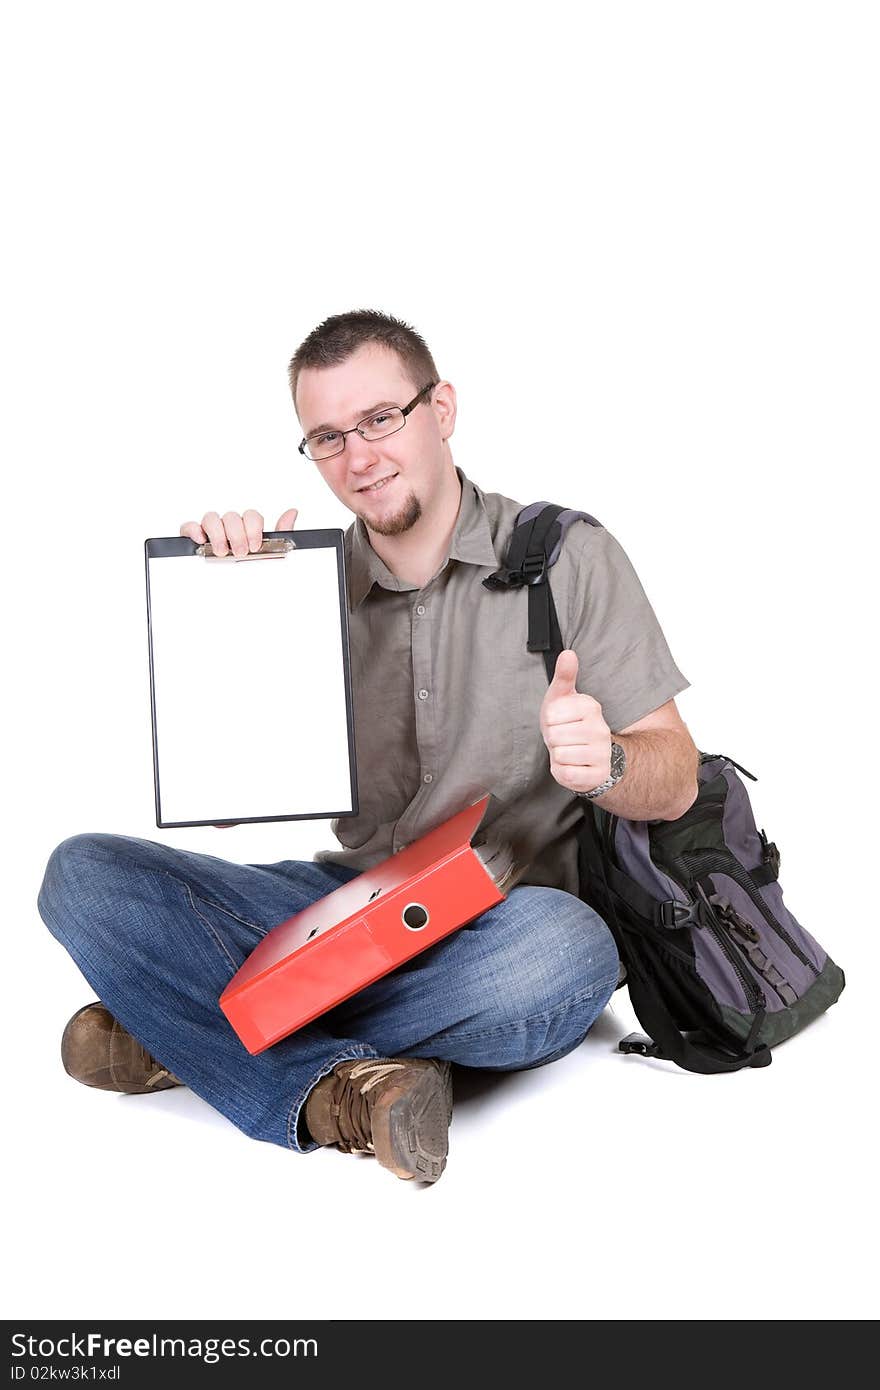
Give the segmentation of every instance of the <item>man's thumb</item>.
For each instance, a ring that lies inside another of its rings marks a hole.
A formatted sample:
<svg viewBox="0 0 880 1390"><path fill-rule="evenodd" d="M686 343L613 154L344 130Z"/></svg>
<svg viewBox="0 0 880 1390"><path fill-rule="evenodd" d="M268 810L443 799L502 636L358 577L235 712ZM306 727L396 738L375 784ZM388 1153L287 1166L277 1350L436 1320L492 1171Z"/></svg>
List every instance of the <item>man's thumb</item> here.
<svg viewBox="0 0 880 1390"><path fill-rule="evenodd" d="M578 655L572 650L566 649L558 656L552 682L550 688L554 697L576 692L576 685L578 673Z"/></svg>
<svg viewBox="0 0 880 1390"><path fill-rule="evenodd" d="M275 528L276 531L284 531L294 529L294 524L299 510L295 508L291 508L283 513L279 518Z"/></svg>

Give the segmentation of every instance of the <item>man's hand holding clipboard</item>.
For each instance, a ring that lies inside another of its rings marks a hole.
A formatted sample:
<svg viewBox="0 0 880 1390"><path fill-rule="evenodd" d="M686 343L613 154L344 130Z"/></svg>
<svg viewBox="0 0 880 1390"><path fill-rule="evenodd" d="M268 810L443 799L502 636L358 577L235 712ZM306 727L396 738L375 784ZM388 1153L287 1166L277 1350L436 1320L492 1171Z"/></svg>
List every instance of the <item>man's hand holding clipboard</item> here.
<svg viewBox="0 0 880 1390"><path fill-rule="evenodd" d="M178 534L193 540L198 544L210 544L214 555L223 558L231 553L236 558L244 558L247 554L259 551L263 542L264 520L262 515L254 509L248 509L242 515L228 510L222 517L215 511L206 512L201 522L193 521L183 523ZM282 514L275 527L276 531L293 530L299 509L291 508Z"/></svg>

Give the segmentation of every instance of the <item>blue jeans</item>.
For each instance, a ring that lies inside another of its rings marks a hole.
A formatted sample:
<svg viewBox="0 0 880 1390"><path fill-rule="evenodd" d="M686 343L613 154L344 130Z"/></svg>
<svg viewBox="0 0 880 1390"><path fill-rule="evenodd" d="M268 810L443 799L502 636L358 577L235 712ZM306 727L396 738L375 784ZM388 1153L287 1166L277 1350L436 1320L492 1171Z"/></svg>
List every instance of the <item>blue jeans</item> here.
<svg viewBox="0 0 880 1390"><path fill-rule="evenodd" d="M244 865L142 839L90 833L65 840L51 854L39 895L39 913L111 1013L171 1072L248 1135L302 1152L316 1148L299 1116L311 1087L344 1058L431 1056L467 1066L503 1071L534 1067L556 1060L578 1046L614 991L619 958L609 928L585 902L559 889L519 885L503 902L259 1055L247 1053L216 1002L233 974L268 930L358 874L354 869L302 861Z"/></svg>

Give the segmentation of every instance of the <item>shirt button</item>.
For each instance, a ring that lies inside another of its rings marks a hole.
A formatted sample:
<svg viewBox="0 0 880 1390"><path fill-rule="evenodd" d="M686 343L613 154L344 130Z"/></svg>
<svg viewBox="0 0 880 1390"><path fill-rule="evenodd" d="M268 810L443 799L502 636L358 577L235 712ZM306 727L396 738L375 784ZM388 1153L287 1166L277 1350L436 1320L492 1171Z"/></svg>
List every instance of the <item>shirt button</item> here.
<svg viewBox="0 0 880 1390"><path fill-rule="evenodd" d="M416 609L417 614L420 616L424 615L426 611L425 605L418 605Z"/></svg>
<svg viewBox="0 0 880 1390"><path fill-rule="evenodd" d="M426 783L431 783L433 780L433 774L427 772L424 776L423 781Z"/></svg>
<svg viewBox="0 0 880 1390"><path fill-rule="evenodd" d="M423 689L418 692L418 698L423 701L429 697L429 692L425 689Z"/></svg>

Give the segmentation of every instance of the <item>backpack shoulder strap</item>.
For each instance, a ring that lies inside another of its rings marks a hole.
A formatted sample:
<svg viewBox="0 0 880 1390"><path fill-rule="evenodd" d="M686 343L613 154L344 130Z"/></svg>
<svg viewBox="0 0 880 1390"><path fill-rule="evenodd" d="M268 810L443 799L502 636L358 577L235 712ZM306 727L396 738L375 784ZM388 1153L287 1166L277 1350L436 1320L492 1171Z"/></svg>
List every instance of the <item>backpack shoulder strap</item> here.
<svg viewBox="0 0 880 1390"><path fill-rule="evenodd" d="M490 590L501 590L529 585L527 650L543 654L549 682L553 676L556 660L563 647L554 600L548 580L548 571L557 560L568 528L574 521L583 520L598 527L601 522L587 513L540 501L523 507L517 515L502 567L481 582Z"/></svg>

